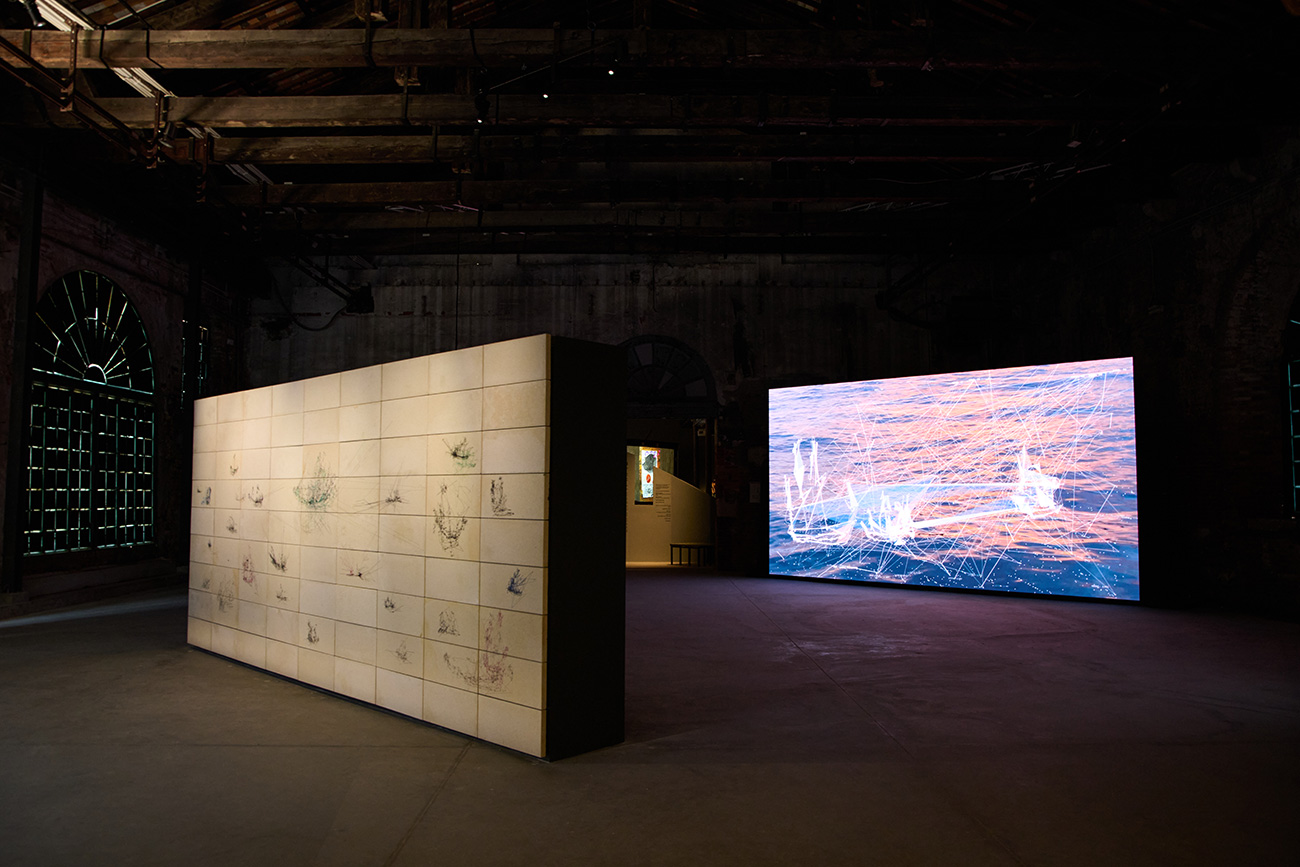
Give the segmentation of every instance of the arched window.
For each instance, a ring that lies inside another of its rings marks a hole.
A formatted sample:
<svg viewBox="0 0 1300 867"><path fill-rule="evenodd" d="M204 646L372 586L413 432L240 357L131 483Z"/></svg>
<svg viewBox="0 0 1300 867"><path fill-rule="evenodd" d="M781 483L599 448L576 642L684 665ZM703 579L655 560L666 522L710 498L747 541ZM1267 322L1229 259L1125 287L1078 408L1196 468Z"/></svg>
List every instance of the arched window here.
<svg viewBox="0 0 1300 867"><path fill-rule="evenodd" d="M629 416L642 417L712 417L717 415L718 408L713 378L706 361L687 345L673 338L661 335L646 335L630 339L622 344L626 354L627 372L627 396Z"/></svg>
<svg viewBox="0 0 1300 867"><path fill-rule="evenodd" d="M37 305L28 356L32 376L28 420L27 477L28 502L24 534L27 555L146 544L153 540L154 380L151 352L141 318L123 291L107 278L88 270L70 274L52 285Z"/></svg>

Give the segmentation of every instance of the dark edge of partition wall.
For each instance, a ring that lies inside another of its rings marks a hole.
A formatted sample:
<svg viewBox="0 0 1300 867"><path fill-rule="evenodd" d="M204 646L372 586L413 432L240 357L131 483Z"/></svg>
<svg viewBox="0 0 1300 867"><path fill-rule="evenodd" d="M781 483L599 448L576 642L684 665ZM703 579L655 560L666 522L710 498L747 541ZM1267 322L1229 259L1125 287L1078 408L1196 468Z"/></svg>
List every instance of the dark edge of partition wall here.
<svg viewBox="0 0 1300 867"><path fill-rule="evenodd" d="M547 685L545 727L545 759L554 760L622 742L624 735L625 574L625 461L624 358L617 347L569 339L551 337L551 387L547 634Z"/></svg>

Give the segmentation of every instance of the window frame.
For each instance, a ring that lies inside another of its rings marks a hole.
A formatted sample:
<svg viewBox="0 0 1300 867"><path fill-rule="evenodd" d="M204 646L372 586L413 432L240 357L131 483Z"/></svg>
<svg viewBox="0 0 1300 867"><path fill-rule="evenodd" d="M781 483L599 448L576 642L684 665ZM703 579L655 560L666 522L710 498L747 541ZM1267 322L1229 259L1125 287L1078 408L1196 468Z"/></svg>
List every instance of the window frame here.
<svg viewBox="0 0 1300 867"><path fill-rule="evenodd" d="M52 283L35 307L28 345L29 375L25 424L25 501L22 531L24 557L39 557L112 548L137 548L155 543L157 487L155 473L158 418L152 348L140 313L125 291L105 275L79 269Z"/></svg>

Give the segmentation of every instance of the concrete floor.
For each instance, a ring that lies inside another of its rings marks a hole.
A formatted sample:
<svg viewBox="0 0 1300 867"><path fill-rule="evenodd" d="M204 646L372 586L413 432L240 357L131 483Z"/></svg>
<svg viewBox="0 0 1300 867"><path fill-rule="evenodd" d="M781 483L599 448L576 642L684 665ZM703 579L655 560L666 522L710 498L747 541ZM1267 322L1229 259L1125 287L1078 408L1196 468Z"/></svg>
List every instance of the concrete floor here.
<svg viewBox="0 0 1300 867"><path fill-rule="evenodd" d="M998 598L718 576L679 569L628 573L627 743L550 765L305 688L186 647L182 597L154 597L80 613L100 616L0 623L0 863L7 865L608 864L1279 865L1295 863L1300 846L1300 625L1251 618L1044 600Z"/></svg>

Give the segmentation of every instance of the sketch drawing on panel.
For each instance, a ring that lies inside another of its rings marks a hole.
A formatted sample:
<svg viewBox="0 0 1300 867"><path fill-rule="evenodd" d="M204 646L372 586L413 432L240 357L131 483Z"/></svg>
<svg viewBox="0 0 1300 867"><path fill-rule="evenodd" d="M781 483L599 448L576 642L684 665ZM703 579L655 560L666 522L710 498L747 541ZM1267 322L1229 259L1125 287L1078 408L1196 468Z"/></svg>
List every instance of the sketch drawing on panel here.
<svg viewBox="0 0 1300 867"><path fill-rule="evenodd" d="M237 535L238 529L233 517L229 517L227 522L225 528L231 535Z"/></svg>
<svg viewBox="0 0 1300 867"><path fill-rule="evenodd" d="M513 666L509 663L508 648L501 645L500 633L504 616L499 612L493 617L489 617L484 629L482 650L474 656L454 655L450 652L444 652L443 661L448 671L475 689L493 692L501 692L510 684L514 676Z"/></svg>
<svg viewBox="0 0 1300 867"><path fill-rule="evenodd" d="M375 582L380 562L379 555L364 554L359 552L343 550L339 552L341 573L344 577L353 578L365 582Z"/></svg>
<svg viewBox="0 0 1300 867"><path fill-rule="evenodd" d="M217 597L219 610L224 612L232 609L235 602L235 588L233 579L227 581L223 581L218 589Z"/></svg>
<svg viewBox="0 0 1300 867"><path fill-rule="evenodd" d="M410 503L413 498L410 489L409 481L412 473L402 472L381 494L378 500L362 498L355 500L353 507L354 511L360 513L372 512L376 509L382 512L393 512L400 506Z"/></svg>
<svg viewBox="0 0 1300 867"><path fill-rule="evenodd" d="M440 484L438 500L430 517L438 534L440 544L446 553L454 555L460 551L461 536L468 524L468 516L472 509L469 489L462 484Z"/></svg>
<svg viewBox="0 0 1300 867"><path fill-rule="evenodd" d="M405 607L399 603L390 595L385 597L383 604L386 611L390 613L395 613Z"/></svg>
<svg viewBox="0 0 1300 867"><path fill-rule="evenodd" d="M268 557L272 567L281 572L286 572L288 567L287 556L282 549L278 556L273 547L268 547Z"/></svg>
<svg viewBox="0 0 1300 867"><path fill-rule="evenodd" d="M211 498L212 490L210 486L207 487L200 489L196 489L196 493L202 494L201 495L199 504L204 506L211 505Z"/></svg>
<svg viewBox="0 0 1300 867"><path fill-rule="evenodd" d="M229 466L229 470L231 477L236 476L239 470L239 463L237 455L232 455L231 462Z"/></svg>
<svg viewBox="0 0 1300 867"><path fill-rule="evenodd" d="M513 678L513 668L508 662L508 647L501 645L500 633L503 625L503 613L498 612L488 617L483 634L483 648L480 654L479 679L479 687L498 692L505 689Z"/></svg>
<svg viewBox="0 0 1300 867"><path fill-rule="evenodd" d="M277 599L283 602L287 602L289 598L285 592L283 585L282 583L277 590L276 595Z"/></svg>
<svg viewBox="0 0 1300 867"><path fill-rule="evenodd" d="M459 636L460 633L457 627L455 612L449 609L446 609L439 613L439 622L438 633L444 635L450 635Z"/></svg>
<svg viewBox="0 0 1300 867"><path fill-rule="evenodd" d="M453 655L446 651L443 655L443 662L449 672L461 680L470 688L476 688L478 684L477 659L473 656Z"/></svg>
<svg viewBox="0 0 1300 867"><path fill-rule="evenodd" d="M513 516L514 512L507 504L507 496L503 477L499 476L490 482L490 501L493 515L497 517Z"/></svg>
<svg viewBox="0 0 1300 867"><path fill-rule="evenodd" d="M252 485L248 493L240 497L241 500L246 500L251 503L254 507L262 507L264 500L264 495L259 485Z"/></svg>
<svg viewBox="0 0 1300 867"><path fill-rule="evenodd" d="M246 554L243 558L241 570L241 576L243 581L250 586L256 587L256 575L251 554Z"/></svg>
<svg viewBox="0 0 1300 867"><path fill-rule="evenodd" d="M480 669L478 679L478 688L495 692L499 692L505 689L513 679L513 667L508 663L505 655L498 656L484 651L480 656Z"/></svg>
<svg viewBox="0 0 1300 867"><path fill-rule="evenodd" d="M313 519L306 525L310 530L317 531L324 529L324 524L319 516L328 510L334 502L337 495L338 480L335 474L331 473L325 464L323 455L317 455L314 471L310 477L305 477L293 488L293 492L298 501Z"/></svg>
<svg viewBox="0 0 1300 867"><path fill-rule="evenodd" d="M414 664L411 658L412 652L408 647L405 640L403 640L398 647L390 651L402 664L407 665Z"/></svg>
<svg viewBox="0 0 1300 867"><path fill-rule="evenodd" d="M308 629L306 637L307 641L312 644L316 644L320 642L320 638L316 626L313 622L309 621L307 622Z"/></svg>
<svg viewBox="0 0 1300 867"><path fill-rule="evenodd" d="M524 595L528 585L534 577L532 572L524 574L522 569L516 568L508 580L506 590L512 597L512 607L516 605Z"/></svg>
<svg viewBox="0 0 1300 867"><path fill-rule="evenodd" d="M474 449L469 443L468 438L461 438L457 443L453 444L444 440L451 458L458 469L465 470L476 467L476 457Z"/></svg>
<svg viewBox="0 0 1300 867"><path fill-rule="evenodd" d="M383 496L380 505L381 509L391 509L406 502L406 498L403 489L403 483L405 476L393 482L386 493Z"/></svg>

